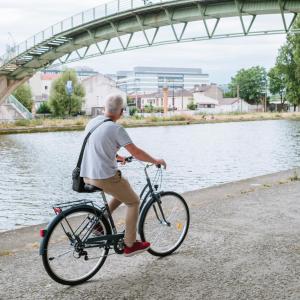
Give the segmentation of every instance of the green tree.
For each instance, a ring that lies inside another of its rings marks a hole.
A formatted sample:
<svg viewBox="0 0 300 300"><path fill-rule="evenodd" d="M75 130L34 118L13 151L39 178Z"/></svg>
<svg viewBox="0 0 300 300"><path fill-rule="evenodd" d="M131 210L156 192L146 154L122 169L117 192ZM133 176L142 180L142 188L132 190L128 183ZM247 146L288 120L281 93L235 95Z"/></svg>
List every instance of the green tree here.
<svg viewBox="0 0 300 300"><path fill-rule="evenodd" d="M293 36L292 40L293 38L294 48L295 46L294 52L296 67L296 76L299 81L300 75L300 37L299 32L298 34L294 34L291 36ZM300 16L298 16L293 27L295 29L299 30L300 28Z"/></svg>
<svg viewBox="0 0 300 300"><path fill-rule="evenodd" d="M32 98L32 94L30 86L26 83L19 87L14 91L13 96L20 102L30 111L32 110L33 102Z"/></svg>
<svg viewBox="0 0 300 300"><path fill-rule="evenodd" d="M286 98L290 103L294 105L294 110L296 110L296 106L300 105L300 39L299 35L291 33L292 34L288 34L286 43L280 49L276 61L276 68L278 68L279 72L284 75L286 92ZM300 28L300 18L298 17L293 26L295 30Z"/></svg>
<svg viewBox="0 0 300 300"><path fill-rule="evenodd" d="M240 97L245 100L251 104L259 104L266 92L266 86L267 74L265 68L259 66L255 66L248 69L241 69L235 76L231 78L231 82L229 86L232 95L236 96L238 88L240 92Z"/></svg>
<svg viewBox="0 0 300 300"><path fill-rule="evenodd" d="M286 75L278 66L274 66L268 73L269 81L269 89L271 93L271 94L276 95L278 94L280 96L281 104L284 104L286 99L285 97L286 91L286 84L287 80Z"/></svg>
<svg viewBox="0 0 300 300"><path fill-rule="evenodd" d="M223 97L226 98L231 98L236 96L237 91L236 91L233 93L232 91L228 91L224 93Z"/></svg>
<svg viewBox="0 0 300 300"><path fill-rule="evenodd" d="M66 69L59 78L54 81L52 85L49 100L49 104L52 111L54 115L59 116L65 116L70 113L73 114L79 113L81 110L82 104L84 100L85 92L84 88L78 81L77 75L74 69ZM67 95L66 85L68 80L72 81L73 88L73 92L71 96Z"/></svg>

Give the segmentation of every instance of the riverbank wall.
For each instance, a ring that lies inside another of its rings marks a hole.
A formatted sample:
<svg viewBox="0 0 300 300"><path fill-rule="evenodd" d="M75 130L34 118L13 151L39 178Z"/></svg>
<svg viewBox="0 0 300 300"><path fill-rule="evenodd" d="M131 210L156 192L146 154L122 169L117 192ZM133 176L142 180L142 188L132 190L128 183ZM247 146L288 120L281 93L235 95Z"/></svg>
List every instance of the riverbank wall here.
<svg viewBox="0 0 300 300"><path fill-rule="evenodd" d="M203 115L199 114L195 115L178 115L171 117L159 117L133 118L124 118L119 121L118 122L126 128L163 126L173 126L199 124L209 124L231 122L263 121L270 120L285 120L300 121L300 113L296 112L294 113L263 113L235 114L213 115ZM0 135L9 134L27 133L48 132L71 131L83 131L90 118L75 118L73 119L40 119L28 121L12 123L0 124Z"/></svg>

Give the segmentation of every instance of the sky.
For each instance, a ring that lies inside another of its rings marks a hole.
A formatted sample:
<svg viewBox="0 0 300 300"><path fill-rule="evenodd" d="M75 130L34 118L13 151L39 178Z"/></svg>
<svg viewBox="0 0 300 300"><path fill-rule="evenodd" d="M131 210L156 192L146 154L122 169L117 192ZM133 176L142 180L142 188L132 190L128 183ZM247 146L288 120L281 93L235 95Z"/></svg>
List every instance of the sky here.
<svg viewBox="0 0 300 300"><path fill-rule="evenodd" d="M176 44L148 48L103 56L74 63L68 66L88 66L102 73L114 73L120 70L130 70L136 66L181 67L201 68L203 72L209 74L211 82L222 84L227 84L239 69L259 65L269 68L273 66L280 46L285 42L285 35L269 35L271 36L245 37ZM70 0L0 0L0 55L5 54L6 44L20 43L36 33L62 20L82 11L109 1L93 0L78 1ZM256 29L271 29L275 24L277 28L282 28L282 22L279 16L268 16L266 17L257 17ZM220 28L231 32L238 24L229 18Z"/></svg>

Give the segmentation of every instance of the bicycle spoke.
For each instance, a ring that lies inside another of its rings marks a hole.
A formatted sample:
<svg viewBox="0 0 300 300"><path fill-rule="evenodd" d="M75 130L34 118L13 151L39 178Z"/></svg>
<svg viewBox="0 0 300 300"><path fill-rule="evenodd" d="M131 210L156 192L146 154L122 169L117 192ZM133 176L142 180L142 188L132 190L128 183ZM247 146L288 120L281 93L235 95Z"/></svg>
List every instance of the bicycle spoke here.
<svg viewBox="0 0 300 300"><path fill-rule="evenodd" d="M74 282L84 280L84 278L88 278L104 261L107 255L108 251L105 247L99 247L99 245L91 245L85 246L84 240L88 238L96 224L100 223L103 228L103 235L107 234L106 228L101 219L93 212L89 212L92 208L87 211L76 211L61 219L52 231L47 245L46 260L48 265L48 269L51 275L54 279L59 278L60 281L67 282Z"/></svg>
<svg viewBox="0 0 300 300"><path fill-rule="evenodd" d="M49 260L52 260L57 259L71 252L71 251L75 251L72 249L70 250L58 255L55 257L51 256L53 257L49 257Z"/></svg>
<svg viewBox="0 0 300 300"><path fill-rule="evenodd" d="M182 242L188 229L189 217L187 207L182 199L174 193L165 193L160 198L160 204L153 202L146 212L144 217L142 234L144 239L150 242L151 244L150 252L156 255L164 255L173 252Z"/></svg>

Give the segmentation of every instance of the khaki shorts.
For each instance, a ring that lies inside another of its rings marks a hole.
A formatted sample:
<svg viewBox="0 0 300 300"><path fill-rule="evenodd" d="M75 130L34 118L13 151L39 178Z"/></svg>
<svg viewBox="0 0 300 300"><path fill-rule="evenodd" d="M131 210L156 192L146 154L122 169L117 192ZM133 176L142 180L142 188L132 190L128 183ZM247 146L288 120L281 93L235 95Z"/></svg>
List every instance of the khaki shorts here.
<svg viewBox="0 0 300 300"><path fill-rule="evenodd" d="M84 178L84 182L102 189L105 193L112 195L115 198L121 202L125 203L126 205L130 205L139 203L140 201L138 196L134 191L126 178L122 177L121 171L118 170L116 174L112 177L105 179L94 179Z"/></svg>

